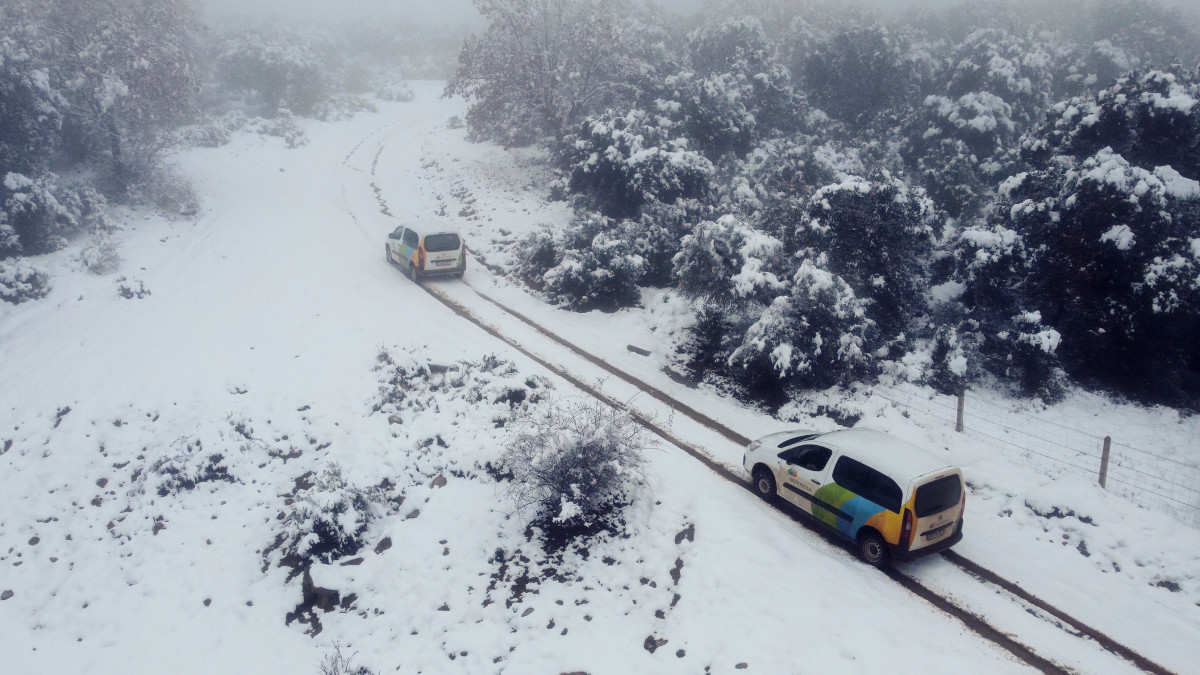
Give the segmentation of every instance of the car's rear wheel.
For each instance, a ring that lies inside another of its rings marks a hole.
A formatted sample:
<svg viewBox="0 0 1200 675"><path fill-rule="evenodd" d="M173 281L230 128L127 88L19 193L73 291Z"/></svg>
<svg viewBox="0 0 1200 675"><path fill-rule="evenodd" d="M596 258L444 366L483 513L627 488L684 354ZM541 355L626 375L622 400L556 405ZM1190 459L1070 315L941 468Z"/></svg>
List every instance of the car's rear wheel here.
<svg viewBox="0 0 1200 675"><path fill-rule="evenodd" d="M869 564L878 568L885 568L889 561L889 556L887 546L881 535L871 529L859 536L858 543L859 553L862 559Z"/></svg>
<svg viewBox="0 0 1200 675"><path fill-rule="evenodd" d="M764 499L768 499L776 494L776 485L775 480L770 471L763 467L758 467L753 474L753 482L756 493Z"/></svg>
<svg viewBox="0 0 1200 675"><path fill-rule="evenodd" d="M410 264L408 267L408 275L411 280L415 283L419 282L419 274L415 265Z"/></svg>

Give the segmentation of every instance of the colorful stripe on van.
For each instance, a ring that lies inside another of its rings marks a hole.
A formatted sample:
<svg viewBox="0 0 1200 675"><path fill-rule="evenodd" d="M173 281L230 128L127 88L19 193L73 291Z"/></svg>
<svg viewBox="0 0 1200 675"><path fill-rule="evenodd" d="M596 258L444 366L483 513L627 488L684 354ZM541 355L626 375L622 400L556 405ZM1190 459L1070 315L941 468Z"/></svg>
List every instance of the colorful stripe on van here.
<svg viewBox="0 0 1200 675"><path fill-rule="evenodd" d="M831 482L819 488L814 494L816 500L812 504L812 512L815 517L834 528L844 535L853 540L863 526L869 526L880 532L889 543L898 542L902 516L891 512L869 500ZM825 508L821 504L827 505L833 509Z"/></svg>

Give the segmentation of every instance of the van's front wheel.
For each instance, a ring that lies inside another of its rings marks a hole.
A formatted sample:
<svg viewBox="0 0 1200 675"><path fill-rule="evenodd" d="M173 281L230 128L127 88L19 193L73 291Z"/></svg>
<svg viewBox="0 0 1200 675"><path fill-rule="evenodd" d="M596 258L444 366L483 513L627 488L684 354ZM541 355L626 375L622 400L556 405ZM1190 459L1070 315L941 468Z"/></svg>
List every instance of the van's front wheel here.
<svg viewBox="0 0 1200 675"><path fill-rule="evenodd" d="M859 553L863 560L874 567L881 568L886 567L889 561L889 555L887 546L881 535L874 531L867 531L860 536L858 540Z"/></svg>
<svg viewBox="0 0 1200 675"><path fill-rule="evenodd" d="M764 499L768 499L775 495L776 491L776 486L774 478L770 471L760 466L753 472L753 482L756 493Z"/></svg>

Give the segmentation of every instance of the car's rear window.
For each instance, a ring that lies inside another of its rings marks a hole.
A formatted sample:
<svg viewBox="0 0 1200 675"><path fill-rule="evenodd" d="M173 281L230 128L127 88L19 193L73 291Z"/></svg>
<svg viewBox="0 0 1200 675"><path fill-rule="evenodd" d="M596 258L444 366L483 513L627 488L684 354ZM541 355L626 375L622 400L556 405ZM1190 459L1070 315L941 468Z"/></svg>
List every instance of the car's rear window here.
<svg viewBox="0 0 1200 675"><path fill-rule="evenodd" d="M460 248L460 239L458 235L453 233L437 234L425 236L425 250L430 253L450 251Z"/></svg>
<svg viewBox="0 0 1200 675"><path fill-rule="evenodd" d="M916 494L915 507L916 517L921 518L935 514L952 507L960 503L962 486L958 475L948 475L918 487Z"/></svg>

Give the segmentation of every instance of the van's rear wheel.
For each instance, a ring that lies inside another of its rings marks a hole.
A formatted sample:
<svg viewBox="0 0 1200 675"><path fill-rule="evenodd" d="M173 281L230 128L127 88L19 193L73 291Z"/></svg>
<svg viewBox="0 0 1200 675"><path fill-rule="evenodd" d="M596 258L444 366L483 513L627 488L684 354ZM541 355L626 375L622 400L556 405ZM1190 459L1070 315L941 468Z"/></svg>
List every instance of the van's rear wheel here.
<svg viewBox="0 0 1200 675"><path fill-rule="evenodd" d="M889 561L889 555L887 546L881 535L872 530L864 533L859 537L858 542L859 553L862 559L869 564L878 568L882 568L886 567Z"/></svg>
<svg viewBox="0 0 1200 675"><path fill-rule="evenodd" d="M419 282L419 275L416 266L410 264L408 267L408 275L411 280L415 283Z"/></svg>
<svg viewBox="0 0 1200 675"><path fill-rule="evenodd" d="M768 499L775 495L776 491L776 484L773 476L770 471L762 467L758 467L753 474L753 481L755 490L761 498Z"/></svg>

